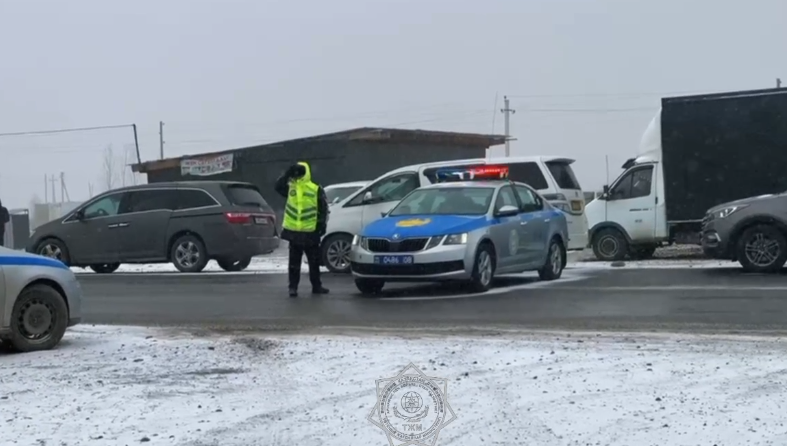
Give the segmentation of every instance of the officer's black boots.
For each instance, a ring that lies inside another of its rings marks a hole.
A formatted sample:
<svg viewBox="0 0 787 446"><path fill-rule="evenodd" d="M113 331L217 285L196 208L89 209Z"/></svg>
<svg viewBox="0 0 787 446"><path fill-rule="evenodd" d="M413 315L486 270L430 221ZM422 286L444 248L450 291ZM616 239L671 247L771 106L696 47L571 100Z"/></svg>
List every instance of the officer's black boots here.
<svg viewBox="0 0 787 446"><path fill-rule="evenodd" d="M312 293L315 294L327 294L329 293L329 289L321 286L318 288L313 288Z"/></svg>
<svg viewBox="0 0 787 446"><path fill-rule="evenodd" d="M297 289L289 289L289 297L293 298L297 297Z"/></svg>

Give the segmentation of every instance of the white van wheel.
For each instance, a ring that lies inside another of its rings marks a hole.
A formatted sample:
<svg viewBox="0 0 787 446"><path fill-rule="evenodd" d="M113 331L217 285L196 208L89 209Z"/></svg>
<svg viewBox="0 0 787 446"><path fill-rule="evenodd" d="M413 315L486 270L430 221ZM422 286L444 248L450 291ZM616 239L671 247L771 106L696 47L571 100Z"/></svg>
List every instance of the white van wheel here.
<svg viewBox="0 0 787 446"><path fill-rule="evenodd" d="M628 243L624 235L616 229L612 228L607 228L601 230L594 235L592 246L594 254L598 260L605 261L618 261L624 259L628 252Z"/></svg>

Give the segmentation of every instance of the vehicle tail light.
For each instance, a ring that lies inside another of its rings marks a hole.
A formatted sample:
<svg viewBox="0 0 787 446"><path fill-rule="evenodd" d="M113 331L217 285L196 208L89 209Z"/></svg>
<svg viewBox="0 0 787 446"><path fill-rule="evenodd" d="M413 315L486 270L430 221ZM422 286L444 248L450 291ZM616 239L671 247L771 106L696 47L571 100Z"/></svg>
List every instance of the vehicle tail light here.
<svg viewBox="0 0 787 446"><path fill-rule="evenodd" d="M583 209L583 201L579 200L572 200L571 203L571 210L575 212L581 212Z"/></svg>
<svg viewBox="0 0 787 446"><path fill-rule="evenodd" d="M252 221L252 215L248 213L226 213L225 216L229 224L250 224Z"/></svg>

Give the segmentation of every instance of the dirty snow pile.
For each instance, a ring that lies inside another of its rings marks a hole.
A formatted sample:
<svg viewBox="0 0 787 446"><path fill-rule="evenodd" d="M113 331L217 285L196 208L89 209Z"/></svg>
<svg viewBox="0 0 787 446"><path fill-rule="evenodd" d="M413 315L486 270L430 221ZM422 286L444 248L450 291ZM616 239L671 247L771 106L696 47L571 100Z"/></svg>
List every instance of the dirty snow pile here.
<svg viewBox="0 0 787 446"><path fill-rule="evenodd" d="M393 377L412 362L428 376L447 378L447 399L457 418L439 432L438 445L702 445L787 445L783 403L786 397L787 347L776 338L719 338L666 335L657 336L572 334L511 335L485 338L293 336L215 335L196 336L150 329L105 327L75 327L56 351L27 354L0 353L0 445L211 445L234 446L267 445L387 445L386 435L366 419L376 404L375 380Z"/></svg>

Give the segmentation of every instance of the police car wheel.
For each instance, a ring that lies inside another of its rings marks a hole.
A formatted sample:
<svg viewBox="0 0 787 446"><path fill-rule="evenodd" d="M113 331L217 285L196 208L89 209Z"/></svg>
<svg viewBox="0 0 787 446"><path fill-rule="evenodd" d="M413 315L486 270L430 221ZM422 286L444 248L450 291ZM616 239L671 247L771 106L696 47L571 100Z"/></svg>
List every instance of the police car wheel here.
<svg viewBox="0 0 787 446"><path fill-rule="evenodd" d="M494 250L490 244L485 243L480 245L477 251L472 275L471 284L475 291L480 292L484 292L490 289L494 275L496 264L496 259Z"/></svg>
<svg viewBox="0 0 787 446"><path fill-rule="evenodd" d="M370 295L379 294L382 290L385 284L385 282L381 280L374 279L370 279L357 278L355 281L356 286L361 293L365 295Z"/></svg>
<svg viewBox="0 0 787 446"><path fill-rule="evenodd" d="M11 333L4 341L8 342L13 349L22 352L29 352L53 349L61 340L66 330L68 323L68 310L64 298L54 289L48 285L35 284L24 289L19 296L12 310L11 325Z"/></svg>
<svg viewBox="0 0 787 446"><path fill-rule="evenodd" d="M561 277L565 264L565 256L562 244L557 238L553 238L550 243L546 261L543 267L537 271L541 280L549 281L558 279Z"/></svg>

